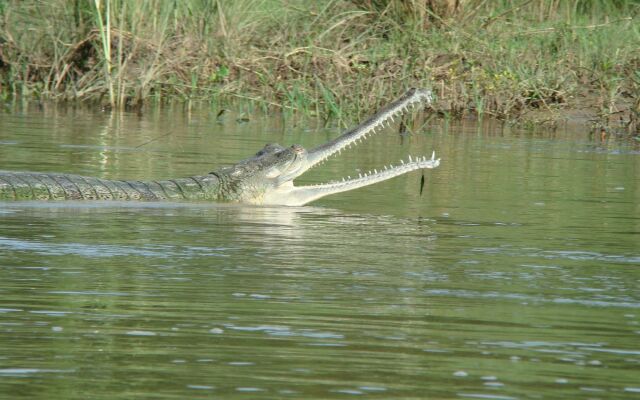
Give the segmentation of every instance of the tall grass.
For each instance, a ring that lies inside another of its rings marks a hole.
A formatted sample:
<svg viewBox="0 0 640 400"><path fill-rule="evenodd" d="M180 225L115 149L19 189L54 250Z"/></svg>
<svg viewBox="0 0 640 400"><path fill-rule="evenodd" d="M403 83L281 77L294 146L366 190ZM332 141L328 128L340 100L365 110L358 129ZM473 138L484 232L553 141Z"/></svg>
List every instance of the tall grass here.
<svg viewBox="0 0 640 400"><path fill-rule="evenodd" d="M19 95L66 100L92 100L117 108L174 100L227 101L235 99L250 100L267 107L299 111L327 118L351 119L366 113L411 86L430 86L439 94L435 110L447 115L483 114L505 119L531 119L543 112L544 118L557 119L569 108L587 107L603 121L613 118L637 102L640 31L637 21L640 3L630 0L529 0L469 0L465 2L442 0L324 0L316 2L301 0L196 0L190 1L130 0L0 0L0 86L4 97Z"/></svg>
<svg viewBox="0 0 640 400"><path fill-rule="evenodd" d="M110 0L105 0L104 18L103 16L102 1L100 0L94 0L95 10L94 15L98 28L98 32L102 46L102 63L104 64L105 78L108 87L109 95L109 103L112 108L116 104L115 100L113 84L111 73L112 69L111 44L111 23Z"/></svg>

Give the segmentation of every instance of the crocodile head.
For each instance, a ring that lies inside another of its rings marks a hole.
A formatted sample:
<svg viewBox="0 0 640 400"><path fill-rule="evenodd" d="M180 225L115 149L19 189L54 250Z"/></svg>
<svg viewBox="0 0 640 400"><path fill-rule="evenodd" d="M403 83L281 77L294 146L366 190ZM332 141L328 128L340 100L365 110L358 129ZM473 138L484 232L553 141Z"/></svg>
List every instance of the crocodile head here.
<svg viewBox="0 0 640 400"><path fill-rule="evenodd" d="M308 151L298 144L287 148L274 144L268 144L253 157L216 172L220 178L223 194L228 199L246 203L272 205L287 205L294 206L303 205L322 197L332 194L350 190L380 182L418 169L438 167L440 160L434 156L410 158L406 161L400 161L399 165L386 167L362 174L355 178L350 177L329 183L307 186L294 186L293 180L309 169L325 160L330 156L365 139L380 130L411 107L432 101L431 91L422 89L411 89L402 96L379 111L364 122L335 139Z"/></svg>
<svg viewBox="0 0 640 400"><path fill-rule="evenodd" d="M220 178L221 194L224 199L243 203L256 204L284 204L280 202L272 202L266 201L272 193L277 192L283 187L292 186L292 181L306 170L304 167L307 161L307 152L300 144L285 148L277 144L268 144L252 157L244 160L234 165L212 172Z"/></svg>

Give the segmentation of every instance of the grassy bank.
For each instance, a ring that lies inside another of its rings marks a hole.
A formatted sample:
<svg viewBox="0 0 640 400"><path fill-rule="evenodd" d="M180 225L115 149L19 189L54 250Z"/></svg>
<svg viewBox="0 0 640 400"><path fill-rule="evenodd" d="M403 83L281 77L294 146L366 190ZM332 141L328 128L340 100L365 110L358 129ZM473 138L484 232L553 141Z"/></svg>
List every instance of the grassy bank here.
<svg viewBox="0 0 640 400"><path fill-rule="evenodd" d="M596 120L601 125L613 124L629 132L637 132L640 109L640 2L629 0L591 0L577 1L547 0L468 0L457 7L450 0L326 0L314 2L303 0L198 0L185 2L154 0L0 0L0 90L5 99L17 96L63 100L94 100L115 108L133 107L176 100L232 101L239 99L250 100L267 107L290 109L327 118L353 119L362 116L410 86L432 87L439 98L434 110L446 116L456 117L474 114L518 121L555 121L568 115Z"/></svg>

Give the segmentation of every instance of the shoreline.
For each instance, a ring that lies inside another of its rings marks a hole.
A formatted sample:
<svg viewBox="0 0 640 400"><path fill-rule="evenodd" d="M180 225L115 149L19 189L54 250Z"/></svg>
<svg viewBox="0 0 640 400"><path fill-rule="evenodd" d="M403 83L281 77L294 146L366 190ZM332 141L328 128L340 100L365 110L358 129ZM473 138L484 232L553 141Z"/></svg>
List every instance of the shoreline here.
<svg viewBox="0 0 640 400"><path fill-rule="evenodd" d="M430 87L438 97L431 110L445 119L493 118L515 124L555 125L566 119L584 121L586 125L618 135L640 136L640 57L636 55L640 36L640 5L631 1L611 2L595 0L579 8L560 2L531 1L522 6L509 1L495 2L469 1L464 8L448 9L446 0L424 1L431 8L428 14L414 2L398 0L370 1L323 1L312 4L304 1L238 0L232 6L192 9L187 4L169 8L165 2L129 3L113 0L91 3L55 1L10 0L3 6L0 30L0 96L6 103L16 99L62 102L84 102L111 109L139 109L146 106L189 101L228 104L245 100L265 110L279 109L325 120L337 120L344 125L365 116L411 87ZM63 23L59 31L50 31L55 24Z"/></svg>

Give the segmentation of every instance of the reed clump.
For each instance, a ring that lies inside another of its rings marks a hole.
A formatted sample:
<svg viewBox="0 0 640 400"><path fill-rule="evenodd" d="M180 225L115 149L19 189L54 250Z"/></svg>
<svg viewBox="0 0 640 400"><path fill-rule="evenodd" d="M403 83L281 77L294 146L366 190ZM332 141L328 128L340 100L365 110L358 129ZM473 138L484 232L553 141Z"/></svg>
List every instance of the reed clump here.
<svg viewBox="0 0 640 400"><path fill-rule="evenodd" d="M507 120L554 121L567 115L591 117L604 125L623 120L627 130L637 132L640 58L637 49L640 42L639 3L632 1L581 0L570 2L558 0L502 1L467 0L324 0L316 2L301 0L196 0L187 2L107 0L79 1L0 0L0 88L3 98L20 96L60 100L91 100L114 108L139 107L145 104L179 100L224 102L241 99L276 108L300 111L308 115L349 120L360 117L411 86L432 87L439 98L433 109L445 116L485 115Z"/></svg>

